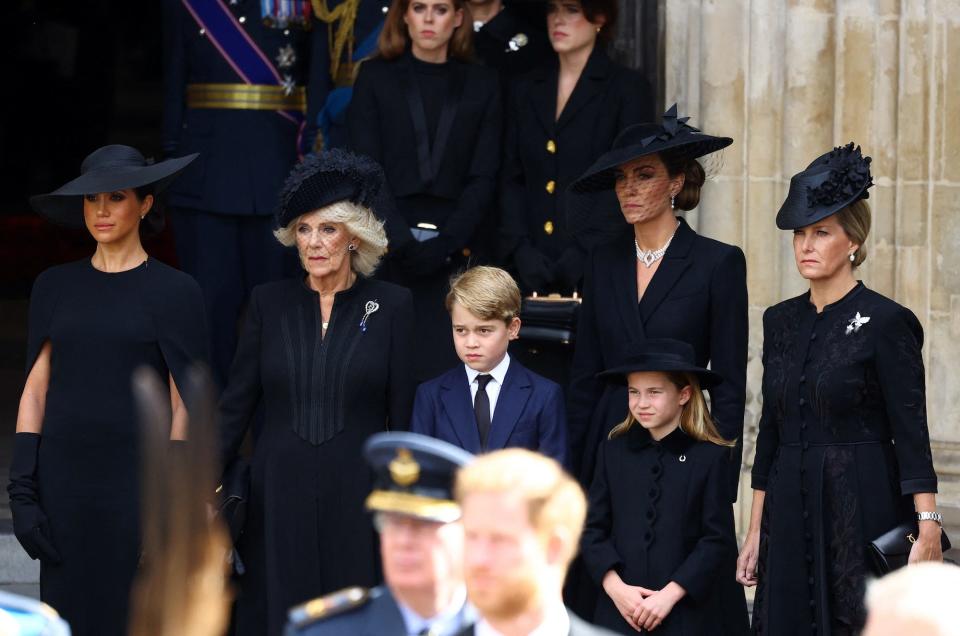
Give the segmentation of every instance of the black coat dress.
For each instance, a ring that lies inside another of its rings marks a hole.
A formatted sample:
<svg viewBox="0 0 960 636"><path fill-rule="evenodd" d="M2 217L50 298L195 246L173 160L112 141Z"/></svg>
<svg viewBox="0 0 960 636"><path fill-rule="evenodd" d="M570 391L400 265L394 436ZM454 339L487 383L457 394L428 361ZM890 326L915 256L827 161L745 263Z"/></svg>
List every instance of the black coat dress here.
<svg viewBox="0 0 960 636"><path fill-rule="evenodd" d="M727 567L737 552L733 515L723 480L729 471L729 454L724 447L694 440L678 428L658 443L637 423L625 433L600 445L596 471L590 490L587 521L581 543L583 561L598 586L607 572L615 569L626 584L660 590L673 580L687 591L655 633L668 636L744 633L723 630L721 617L723 610L718 579L735 576ZM606 594L599 595L594 623L625 634L635 634ZM742 624L746 626L746 607L742 607Z"/></svg>
<svg viewBox="0 0 960 636"><path fill-rule="evenodd" d="M502 107L497 73L489 68L452 59L442 64L431 64L415 59L409 52L393 60L374 59L364 62L358 75L348 113L349 148L379 161L385 172L389 191L380 207L387 219L391 253L378 276L410 288L413 294L416 317L416 337L421 346L414 369L418 380L433 378L458 363L453 347L450 323L443 302L450 274L466 265L479 224L492 220L489 212L493 202L500 154ZM420 243L414 242L409 229L423 223L435 226L440 235Z"/></svg>
<svg viewBox="0 0 960 636"><path fill-rule="evenodd" d="M151 258L139 267L119 273L105 273L94 268L89 259L51 268L39 276L31 293L27 373L31 370L45 342L51 343L51 370L45 405L37 472L42 507L48 518L53 542L63 561L58 564L41 562L40 596L68 621L74 635L106 636L126 634L130 588L139 561L140 440L131 381L134 371L143 366L154 370L165 384L171 374L185 400L189 367L195 362L207 364L206 331L200 289L192 278Z"/></svg>
<svg viewBox="0 0 960 636"><path fill-rule="evenodd" d="M910 310L858 283L850 293L818 314L807 293L769 308L763 316L763 405L752 478L754 488L766 491L761 530L758 587L754 612L754 630L764 634L828 634L861 630L865 616L862 602L867 569L864 552L867 543L913 515L912 493L936 493L937 480L932 463L926 417L921 325Z"/></svg>
<svg viewBox="0 0 960 636"><path fill-rule="evenodd" d="M638 305L637 301L636 262L632 234L596 249L588 266L584 283L584 300L580 316L569 397L568 417L573 465L584 484L590 484L598 444L627 413L627 390L598 381L596 374L615 365L627 344L648 338L673 338L693 345L698 366L709 366L725 380L711 391L711 413L722 436L730 440L742 438L745 394L748 328L745 259L741 249L698 235L680 218L680 226ZM741 447L738 443L731 464L731 486L737 483Z"/></svg>
<svg viewBox="0 0 960 636"><path fill-rule="evenodd" d="M372 433L407 428L415 386L408 368L412 355L412 308L409 292L391 284L359 277L351 288L336 294L326 335L322 337L319 297L301 278L267 284L254 289L228 385L220 402L224 456L232 457L261 402L266 420L254 447L247 524L237 548L246 566L237 603L237 634L280 635L290 606L351 585L374 586L379 578L374 532L363 503L373 484L360 450ZM377 308L363 319L373 302Z"/></svg>
<svg viewBox="0 0 960 636"><path fill-rule="evenodd" d="M515 269L524 292L570 292L579 286L587 253L597 235L579 228L576 234L570 233L567 222L567 186L578 177L603 153L609 150L618 132L631 124L653 120L654 94L640 74L613 63L601 47L596 45L560 116L556 117L559 67L555 56L549 64L516 81L510 89L502 175L501 214L502 248ZM625 226L614 196L611 191L578 204L593 207L598 228L608 227L611 221L619 230ZM542 257L549 263L545 270L529 265ZM590 218L590 214L577 215Z"/></svg>

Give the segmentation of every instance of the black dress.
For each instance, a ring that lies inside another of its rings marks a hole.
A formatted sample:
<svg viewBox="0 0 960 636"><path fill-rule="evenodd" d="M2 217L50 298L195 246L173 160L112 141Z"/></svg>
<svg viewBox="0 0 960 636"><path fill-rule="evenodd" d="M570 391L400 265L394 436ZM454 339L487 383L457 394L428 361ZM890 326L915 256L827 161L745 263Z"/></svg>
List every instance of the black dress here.
<svg viewBox="0 0 960 636"><path fill-rule="evenodd" d="M859 632L865 620L863 594L868 571L864 553L867 543L913 515L913 493L935 493L937 488L927 428L921 326L912 311L859 284L843 298L818 314L807 293L769 308L763 316L763 405L752 478L753 489L766 491L761 527L758 586L754 610L754 630L763 634L842 634Z"/></svg>
<svg viewBox="0 0 960 636"><path fill-rule="evenodd" d="M266 420L254 447L247 525L237 547L246 566L237 603L237 635L280 635L290 606L353 585L374 586L379 580L374 531L363 504L372 486L370 473L362 457L362 445L372 433L407 428L412 406L414 383L409 368L412 357L413 310L409 292L392 284L358 277L353 287L336 294L326 335L322 337L319 297L301 278L267 284L254 289L228 384L220 403L225 458L233 456L260 404Z"/></svg>
<svg viewBox="0 0 960 636"><path fill-rule="evenodd" d="M695 440L678 428L658 442L637 423L623 435L600 444L596 473L590 489L588 515L582 541L582 555L588 571L599 586L608 570L615 569L625 583L657 590L674 581L687 591L655 633L676 636L743 634L746 630L746 607L741 607L743 631L725 630L722 624L722 599L717 579L733 575L725 567L737 553L733 514L724 484L730 455L723 446ZM627 624L608 595L600 593L593 622L626 635L637 632Z"/></svg>
<svg viewBox="0 0 960 636"><path fill-rule="evenodd" d="M139 439L131 382L133 372L140 367L152 368L165 383L171 373L180 391L185 390L188 370L193 362L209 362L201 291L192 278L151 258L137 268L118 273L106 273L95 269L88 259L48 269L36 280L31 297L27 365L28 374L46 341L51 342L51 371L46 397L38 466L41 505L49 519L53 541L62 558L61 564L41 563L40 588L42 599L59 611L76 635L118 635L127 634L128 600L139 557Z"/></svg>
<svg viewBox="0 0 960 636"><path fill-rule="evenodd" d="M449 317L443 304L451 275L469 264L479 224L494 221L489 211L493 203L500 152L502 109L498 78L494 70L452 59L442 64L423 63L408 52L394 60L374 59L364 62L357 77L348 113L349 148L381 163L388 182L389 198L380 206L388 220L391 251L377 277L408 287L412 291L416 314L415 333L420 347L414 369L418 381L432 378L459 363L453 345ZM420 243L413 242L409 229L423 223L434 225L440 235ZM391 220L400 220L402 232L391 230Z"/></svg>

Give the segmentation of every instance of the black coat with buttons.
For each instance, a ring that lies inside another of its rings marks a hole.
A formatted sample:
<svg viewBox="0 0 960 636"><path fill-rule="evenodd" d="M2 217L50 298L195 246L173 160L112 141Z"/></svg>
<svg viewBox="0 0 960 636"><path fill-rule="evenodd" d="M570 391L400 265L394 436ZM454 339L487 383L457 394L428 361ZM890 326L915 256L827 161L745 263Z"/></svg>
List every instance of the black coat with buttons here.
<svg viewBox="0 0 960 636"><path fill-rule="evenodd" d="M625 583L659 591L673 580L687 591L655 633L667 635L728 634L721 627L722 603L717 580L734 578L733 561L737 550L733 516L724 481L729 471L729 452L721 446L691 438L678 428L658 442L637 423L625 433L600 445L595 475L589 493L589 511L582 541L582 558L593 579L600 585L607 571L616 570ZM636 634L621 616L609 596L600 593L593 623L627 634ZM742 624L747 625L744 607Z"/></svg>
<svg viewBox="0 0 960 636"><path fill-rule="evenodd" d="M511 260L525 292L571 291L579 285L587 252L595 235L589 232L570 233L567 222L567 186L578 177L603 153L609 150L617 134L627 125L653 120L654 93L639 73L614 63L599 44L594 49L559 118L556 114L559 67L555 57L552 64L517 80L510 88L501 188L501 227L503 256ZM595 208L598 226L613 224L624 227L616 197L610 192L579 203Z"/></svg>
<svg viewBox="0 0 960 636"><path fill-rule="evenodd" d="M868 572L865 550L867 543L913 516L912 494L937 492L926 419L922 328L912 311L859 284L847 295L818 314L807 293L769 308L763 316L763 405L752 477L753 488L765 491L754 621L757 634L822 634L859 632L866 617L862 600Z"/></svg>

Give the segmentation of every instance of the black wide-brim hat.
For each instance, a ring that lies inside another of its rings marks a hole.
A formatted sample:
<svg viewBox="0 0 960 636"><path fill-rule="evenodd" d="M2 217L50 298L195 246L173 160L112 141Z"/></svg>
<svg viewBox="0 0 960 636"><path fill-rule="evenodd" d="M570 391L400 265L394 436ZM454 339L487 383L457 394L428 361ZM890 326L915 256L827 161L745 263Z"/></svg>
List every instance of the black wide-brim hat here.
<svg viewBox="0 0 960 636"><path fill-rule="evenodd" d="M870 168L871 157L862 155L861 148L850 141L846 146L838 147L822 155L809 164L806 169L792 177L788 194L776 217L776 224L779 229L790 230L808 226L833 214L859 200L869 198L868 190L873 184Z"/></svg>
<svg viewBox="0 0 960 636"><path fill-rule="evenodd" d="M74 228L84 227L82 195L115 191L152 185L155 193L159 193L168 185L199 155L193 154L156 163L144 157L137 149L124 145L114 144L102 147L89 154L81 164L81 175L51 193L31 196L29 201L35 211L59 225Z"/></svg>
<svg viewBox="0 0 960 636"><path fill-rule="evenodd" d="M442 523L449 523L460 518L460 507L454 499L453 489L457 471L475 458L472 454L454 445L428 436L406 432L385 432L370 436L364 447L364 455L375 475L374 488L366 501L366 508L372 511L391 512Z"/></svg>
<svg viewBox="0 0 960 636"><path fill-rule="evenodd" d="M371 210L374 214L379 216L375 203L385 185L385 177L382 169L377 162L366 156L335 148L307 156L292 169L283 186L275 216L278 227L284 227L300 216L340 201L348 200Z"/></svg>
<svg viewBox="0 0 960 636"><path fill-rule="evenodd" d="M686 123L689 117L678 117L676 103L664 114L660 124L650 123L636 124L626 128L618 134L610 151L600 156L588 170L570 185L571 192L585 193L613 189L615 182L615 170L620 166L639 157L666 152L690 158L695 158L718 151L733 143L733 139L706 134Z"/></svg>
<svg viewBox="0 0 960 636"><path fill-rule="evenodd" d="M702 388L711 388L722 382L722 377L716 373L698 366L695 362L694 348L688 343L677 340L665 339L649 339L629 344L617 365L598 374L599 378L614 384L626 385L628 374L636 372L673 372L688 373L697 377Z"/></svg>

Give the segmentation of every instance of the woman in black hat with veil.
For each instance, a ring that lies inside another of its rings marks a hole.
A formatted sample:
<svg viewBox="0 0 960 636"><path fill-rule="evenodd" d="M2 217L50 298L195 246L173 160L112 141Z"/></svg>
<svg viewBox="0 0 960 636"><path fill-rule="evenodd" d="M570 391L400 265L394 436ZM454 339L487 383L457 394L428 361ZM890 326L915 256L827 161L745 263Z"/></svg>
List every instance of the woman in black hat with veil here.
<svg viewBox="0 0 960 636"><path fill-rule="evenodd" d="M912 544L899 534L910 563L942 559L941 516L936 510L937 477L933 466L926 414L925 375L922 355L923 329L913 312L863 285L856 277L856 269L865 259L871 212L866 200L872 181L869 159L852 143L824 154L791 179L789 193L776 218L777 227L791 232L798 273L811 284L808 292L770 307L763 315L763 405L752 473L753 501L751 519L738 564L737 577L745 586L757 585L753 625L756 634L858 635L866 622L863 600L867 576L883 572L871 568L867 558L867 545L901 524L910 525Z"/></svg>
<svg viewBox="0 0 960 636"><path fill-rule="evenodd" d="M86 228L98 244L92 257L48 269L37 278L30 299L27 377L19 408L9 489L16 536L28 554L41 562L40 597L63 615L76 635L125 635L129 592L139 557L139 440L131 384L135 368L151 367L170 386L171 439L185 439L187 415L179 392L185 388L187 371L194 362L207 363L205 323L200 289L192 278L148 256L141 243L140 232L161 225L154 198L196 155L152 164L131 146L111 145L96 150L83 161L80 176L54 192L30 198L34 209L57 224Z"/></svg>
<svg viewBox="0 0 960 636"><path fill-rule="evenodd" d="M621 418L627 399L625 387L605 386L595 375L615 363L627 344L650 338L670 338L692 344L697 365L710 368L725 378L723 383L710 389L711 415L722 437L737 443L729 463L728 492L731 502L735 499L739 471L745 400L748 325L745 257L741 249L697 234L677 212L697 207L706 175L698 159L732 144L731 138L708 135L687 124L674 105L664 115L660 124L639 124L626 128L613 143L613 147L570 187L574 193L592 193L614 189L624 218L633 231L595 249L586 268L569 394L568 415L572 460L583 484L592 481L598 444ZM725 630L730 633L746 630L743 593L734 580L734 563L729 562L724 601ZM590 221L569 220L580 226Z"/></svg>

